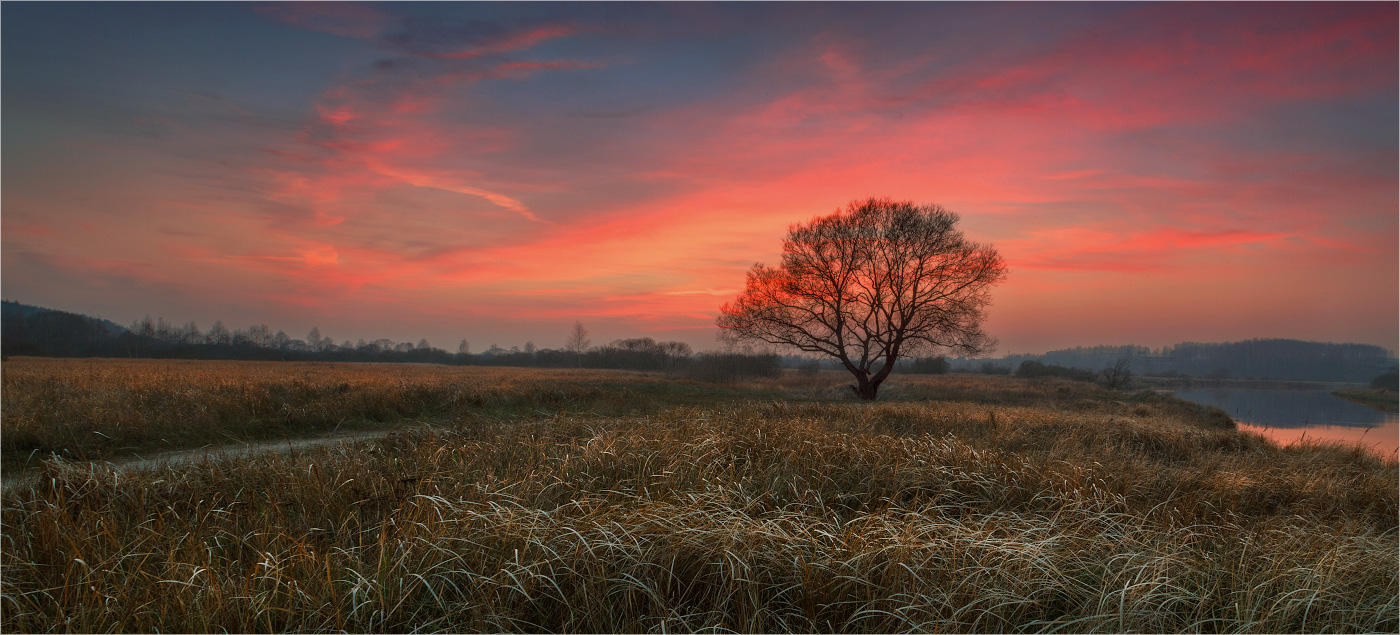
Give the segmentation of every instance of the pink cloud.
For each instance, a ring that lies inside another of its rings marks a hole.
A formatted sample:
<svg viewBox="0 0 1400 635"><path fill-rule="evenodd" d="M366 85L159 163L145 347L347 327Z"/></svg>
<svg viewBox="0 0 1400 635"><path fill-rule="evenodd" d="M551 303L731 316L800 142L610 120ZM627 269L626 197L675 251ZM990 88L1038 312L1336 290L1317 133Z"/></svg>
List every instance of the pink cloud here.
<svg viewBox="0 0 1400 635"><path fill-rule="evenodd" d="M567 22L467 38L462 28L416 39L384 37L388 19L369 5L279 6L264 12L288 23L362 39L369 58L390 50L396 57L347 71L305 108L306 121L256 159L235 167L217 195L122 196L103 190L106 235L152 238L192 270L215 279L223 297L332 313L339 307L393 321L396 313L499 328L588 317L615 329L676 331L699 343L719 304L734 295L753 261L775 262L785 229L860 196L885 195L944 205L960 213L970 238L996 244L1013 268L992 312L1008 333L1062 328L1092 335L1090 301L1160 286L1154 321L1169 322L1197 299L1230 299L1226 282L1194 285L1197 278L1240 280L1392 264L1394 255L1394 153L1262 138L1247 125L1274 120L1274 108L1372 93L1395 77L1367 69L1394 62L1393 5L1343 15L1308 5L1291 10L1317 19L1271 22L1272 7L1217 10L1191 5L1139 5L1054 41L1038 40L962 58L930 43L867 41L839 26L762 49L769 58L724 64L721 79L695 74L694 98L672 98L670 84L642 82L622 69L579 59L531 59L522 54L583 32ZM157 221L131 221L143 207L205 219L207 232L176 234ZM1329 293L1377 297L1375 276L1338 276ZM1285 306L1299 285L1253 284L1269 307ZM55 235L6 222L7 233L47 245L67 236L67 224ZM673 70L640 58L632 63L648 73ZM94 271L121 272L110 260L96 260Z"/></svg>
<svg viewBox="0 0 1400 635"><path fill-rule="evenodd" d="M327 90L316 105L318 120L297 136L301 148L271 150L274 155L290 162L286 170L272 172L277 198L310 207L314 224L333 225L344 221L351 212L344 203L352 198L403 185L476 197L533 222L546 222L519 198L486 183L479 172L442 168L455 154L499 152L512 146L512 130L445 123L433 118L448 100L460 93L460 87L489 79L524 78L536 72L596 68L598 64L568 60L542 61L505 61L467 71L448 65L432 73L403 80L393 71L375 72ZM484 49L497 53L522 49L544 40L576 33L575 26L554 25L488 39Z"/></svg>
<svg viewBox="0 0 1400 635"><path fill-rule="evenodd" d="M1290 234L1258 232L1236 229L1209 231L1165 227L1123 235L1108 231L1069 227L1040 231L1034 238L1000 241L999 246L1014 269L1114 272L1132 274L1167 270L1181 267L1187 257L1215 252L1236 252L1245 247L1266 245L1289 238Z"/></svg>

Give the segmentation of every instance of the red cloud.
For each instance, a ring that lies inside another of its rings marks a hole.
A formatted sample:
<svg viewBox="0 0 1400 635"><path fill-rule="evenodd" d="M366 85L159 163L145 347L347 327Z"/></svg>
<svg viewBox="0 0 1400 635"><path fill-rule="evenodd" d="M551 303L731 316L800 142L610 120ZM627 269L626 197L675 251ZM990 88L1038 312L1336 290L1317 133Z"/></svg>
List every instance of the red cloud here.
<svg viewBox="0 0 1400 635"><path fill-rule="evenodd" d="M1235 251L1242 247L1274 242L1289 238L1291 234L1259 232L1235 229L1212 231L1187 230L1174 227L1163 227L1151 231L1119 236L1110 232L1077 228L1063 228L1043 232L1035 238L1005 241L998 244L1015 268L1066 271L1107 271L1123 273L1139 273L1163 270L1177 265L1187 256L1203 251Z"/></svg>
<svg viewBox="0 0 1400 635"><path fill-rule="evenodd" d="M444 168L454 154L496 152L510 145L510 130L445 124L432 119L459 86L490 79L522 78L539 71L596 68L598 64L568 60L542 61L503 61L466 67L445 63L401 75L392 64L372 70L369 75L326 91L316 108L320 120L299 134L297 141L313 149L273 150L273 154L290 162L285 170L259 170L273 175L277 200L308 207L312 222L323 225L341 223L351 212L344 203L397 185L425 188L478 198L532 221L544 222L524 201L484 181L481 174L469 170ZM569 35L580 30L572 25L554 24L485 38L467 52L416 56L445 60L462 60L488 53L503 53L527 48L543 40Z"/></svg>
<svg viewBox="0 0 1400 635"><path fill-rule="evenodd" d="M1395 77L1366 69L1394 61L1393 6L1343 11L1304 5L1314 24L1267 21L1273 7L1232 9L1232 19L1194 5L1144 5L1061 43L946 61L924 51L823 36L781 52L778 62L739 69L707 98L679 102L644 95L637 105L574 103L576 84L528 86L561 97L555 105L492 89L539 71L597 68L589 62L514 59L506 54L578 32L571 26L538 27L407 54L354 76L320 95L307 123L256 167L258 202L242 207L217 202L199 214L217 218L228 234L181 253L186 261L240 280L239 292L264 302L313 306L383 304L445 315L507 316L500 321L597 319L650 331L709 329L716 306L733 295L752 261L775 259L787 224L825 213L855 196L884 194L945 205L961 213L970 237L994 243L1012 263L1013 275L999 298L1092 280L1096 297L1160 283L1181 286L1208 268L1220 280L1258 262L1322 268L1338 255L1393 262L1394 170L1357 168L1394 165L1394 153L1290 146L1278 139L1207 138L1230 123L1264 120L1281 103L1369 91ZM1051 312L1087 324L1084 308L1010 302L1038 320ZM573 118L572 111L627 111L617 118ZM383 28L342 28L359 38ZM1269 296L1279 306L1289 289Z"/></svg>

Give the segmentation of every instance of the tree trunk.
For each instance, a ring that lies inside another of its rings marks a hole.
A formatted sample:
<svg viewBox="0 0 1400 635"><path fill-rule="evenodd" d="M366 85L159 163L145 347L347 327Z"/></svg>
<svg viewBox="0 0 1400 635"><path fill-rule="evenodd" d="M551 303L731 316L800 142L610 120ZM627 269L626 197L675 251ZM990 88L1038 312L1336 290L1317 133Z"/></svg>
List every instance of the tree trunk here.
<svg viewBox="0 0 1400 635"><path fill-rule="evenodd" d="M849 386L860 399L867 401L872 401L876 400L879 381L872 381L866 376L862 374L856 374L858 384Z"/></svg>

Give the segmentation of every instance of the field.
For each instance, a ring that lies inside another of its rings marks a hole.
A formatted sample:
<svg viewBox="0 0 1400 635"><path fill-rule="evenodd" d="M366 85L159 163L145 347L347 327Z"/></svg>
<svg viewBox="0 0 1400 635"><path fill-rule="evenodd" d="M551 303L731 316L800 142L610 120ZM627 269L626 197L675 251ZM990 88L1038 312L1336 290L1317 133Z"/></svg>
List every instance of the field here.
<svg viewBox="0 0 1400 635"><path fill-rule="evenodd" d="M1076 382L965 375L893 378L876 403L855 402L839 373L801 373L715 386L639 373L386 365L15 359L4 363L0 448L7 477L32 479L0 494L0 631L352 631L726 631L1395 632L1399 629L1400 465L1355 449L1313 444L1283 448L1238 429L1221 413L1150 392L1118 394ZM214 459L137 469L125 457L226 442L301 438L345 430L386 430L385 438L235 459Z"/></svg>

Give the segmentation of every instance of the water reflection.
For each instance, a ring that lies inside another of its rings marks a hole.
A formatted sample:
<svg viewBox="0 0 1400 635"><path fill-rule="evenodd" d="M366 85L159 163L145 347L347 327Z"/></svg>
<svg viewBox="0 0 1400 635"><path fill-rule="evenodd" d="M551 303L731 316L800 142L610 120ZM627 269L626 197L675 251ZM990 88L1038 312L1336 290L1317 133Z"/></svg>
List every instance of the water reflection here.
<svg viewBox="0 0 1400 635"><path fill-rule="evenodd" d="M1395 412L1385 412L1338 398L1326 391L1237 389L1212 388L1173 391L1177 397L1198 403L1219 407L1237 420L1243 429L1261 433L1282 444L1292 443L1302 438L1366 445L1385 455L1395 455L1400 447L1400 420Z"/></svg>

